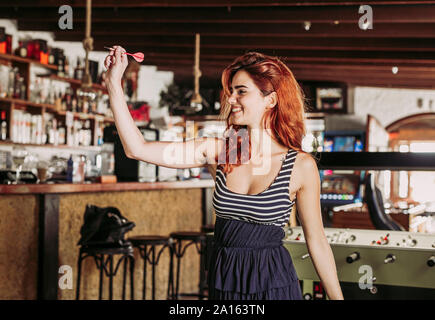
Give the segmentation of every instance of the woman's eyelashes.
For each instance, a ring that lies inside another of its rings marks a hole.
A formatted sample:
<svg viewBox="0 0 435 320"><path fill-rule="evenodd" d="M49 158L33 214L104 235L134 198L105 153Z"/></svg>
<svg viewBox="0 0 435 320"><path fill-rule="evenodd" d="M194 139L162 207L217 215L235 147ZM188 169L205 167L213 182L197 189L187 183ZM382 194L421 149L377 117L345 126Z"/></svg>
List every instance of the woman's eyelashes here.
<svg viewBox="0 0 435 320"><path fill-rule="evenodd" d="M237 93L238 95L242 95L246 93L246 91L244 90L238 90ZM233 93L233 92L231 89L230 92L231 96Z"/></svg>

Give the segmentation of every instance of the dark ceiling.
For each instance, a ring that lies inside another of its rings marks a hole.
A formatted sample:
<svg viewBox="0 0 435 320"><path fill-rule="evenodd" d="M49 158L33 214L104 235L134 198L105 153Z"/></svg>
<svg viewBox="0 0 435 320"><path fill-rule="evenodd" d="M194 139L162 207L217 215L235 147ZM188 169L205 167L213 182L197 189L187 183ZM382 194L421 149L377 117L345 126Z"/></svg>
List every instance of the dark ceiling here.
<svg viewBox="0 0 435 320"><path fill-rule="evenodd" d="M252 49L283 58L299 80L343 81L355 85L425 88L435 88L435 1L323 1L207 0L142 0L113 0L97 1L92 2L92 34L95 50L104 50L102 46L121 45L131 52L141 51L146 54L144 64L156 65L161 70L173 70L178 82L193 84L193 72L195 33L201 33L200 69L202 73L201 84L209 86L218 83L221 72L235 57ZM1 1L0 6L0 18L17 19L19 30L40 30L53 32L57 41L82 41L84 37L86 1L48 0ZM73 30L59 30L59 6L69 4L73 9ZM361 30L357 22L364 15L358 13L359 5L370 5L373 10L373 29ZM304 21L310 21L311 27L307 32L304 28ZM393 65L400 69L396 75L392 73Z"/></svg>

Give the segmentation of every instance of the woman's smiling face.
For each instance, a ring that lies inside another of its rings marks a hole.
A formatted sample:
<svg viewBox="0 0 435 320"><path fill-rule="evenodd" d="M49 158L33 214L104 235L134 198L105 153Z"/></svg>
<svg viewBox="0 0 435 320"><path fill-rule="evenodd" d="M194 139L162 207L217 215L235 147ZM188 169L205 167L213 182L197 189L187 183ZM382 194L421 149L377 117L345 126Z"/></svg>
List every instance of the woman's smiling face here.
<svg viewBox="0 0 435 320"><path fill-rule="evenodd" d="M231 106L231 123L235 125L246 125L252 128L256 128L261 127L261 120L265 111L268 106L271 106L271 100L269 96L264 96L260 89L257 87L252 79L246 71L240 70L233 77L230 89L231 96L228 98L228 102Z"/></svg>

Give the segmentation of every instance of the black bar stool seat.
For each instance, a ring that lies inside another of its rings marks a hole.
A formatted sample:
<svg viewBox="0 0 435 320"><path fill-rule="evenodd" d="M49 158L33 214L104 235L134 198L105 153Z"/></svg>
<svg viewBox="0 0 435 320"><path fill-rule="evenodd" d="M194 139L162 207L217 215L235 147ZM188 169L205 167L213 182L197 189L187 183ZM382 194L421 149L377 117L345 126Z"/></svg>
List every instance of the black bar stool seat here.
<svg viewBox="0 0 435 320"><path fill-rule="evenodd" d="M140 236L136 236L130 237L128 240L134 245L132 246L136 246L144 244L153 244L157 245L162 244L162 245L167 244L169 240L169 236L149 235L138 235Z"/></svg>
<svg viewBox="0 0 435 320"><path fill-rule="evenodd" d="M168 236L152 235L140 235L131 237L128 240L132 243L134 247L138 248L141 256L144 261L143 278L143 300L147 299L146 298L146 275L147 263L151 264L152 268L152 300L155 300L155 267L158 263L161 255L166 248L170 248L170 239ZM160 245L162 246L156 256L156 246ZM150 249L147 248L150 247Z"/></svg>
<svg viewBox="0 0 435 320"><path fill-rule="evenodd" d="M122 262L124 262L123 278L122 299L125 300L125 292L128 262L130 262L130 297L132 301L134 298L134 262L133 247L131 242L126 241L121 245L114 247L113 244L106 244L87 246L81 246L79 251L77 284L76 299L79 300L80 294L81 273L82 261L89 257L93 257L97 267L100 271L99 288L99 300L102 300L103 282L103 273L109 278L109 299L113 300L113 277L116 276L118 270ZM114 256L121 255L115 266L113 264Z"/></svg>
<svg viewBox="0 0 435 320"><path fill-rule="evenodd" d="M171 254L170 279L171 293L168 286L168 297L172 299L177 299L181 296L195 296L201 299L207 297L204 293L206 284L205 274L202 272L204 263L204 252L206 239L206 235L204 232L186 231L181 231L177 232L171 232L170 237L173 241L171 248ZM179 293L179 287L180 269L181 261L187 248L194 244L200 256L200 270L199 289L199 293ZM173 257L175 256L177 262L176 279L175 288L173 283L174 277L173 272Z"/></svg>

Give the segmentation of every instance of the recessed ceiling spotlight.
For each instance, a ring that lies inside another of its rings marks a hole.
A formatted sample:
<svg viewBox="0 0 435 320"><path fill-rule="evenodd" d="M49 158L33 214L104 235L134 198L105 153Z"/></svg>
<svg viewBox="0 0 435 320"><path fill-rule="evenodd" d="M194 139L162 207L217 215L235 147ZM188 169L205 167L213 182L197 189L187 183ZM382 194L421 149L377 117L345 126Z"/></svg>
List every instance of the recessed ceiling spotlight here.
<svg viewBox="0 0 435 320"><path fill-rule="evenodd" d="M393 66L395 67L392 67L392 72L393 74L397 74L399 70L397 66Z"/></svg>
<svg viewBox="0 0 435 320"><path fill-rule="evenodd" d="M311 27L311 22L309 21L304 21L304 29L307 31L309 31Z"/></svg>
<svg viewBox="0 0 435 320"><path fill-rule="evenodd" d="M336 25L338 25L340 22L337 20L335 20L334 23Z"/></svg>

